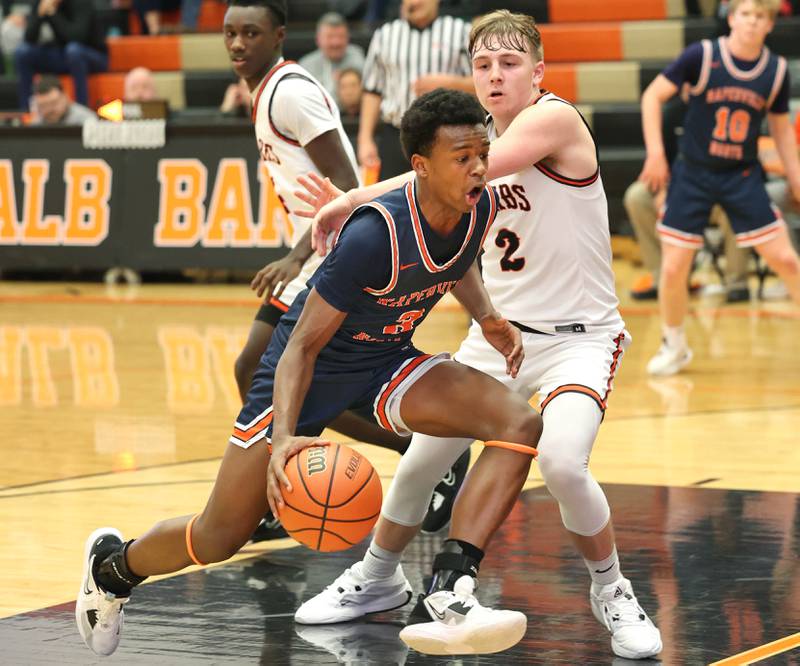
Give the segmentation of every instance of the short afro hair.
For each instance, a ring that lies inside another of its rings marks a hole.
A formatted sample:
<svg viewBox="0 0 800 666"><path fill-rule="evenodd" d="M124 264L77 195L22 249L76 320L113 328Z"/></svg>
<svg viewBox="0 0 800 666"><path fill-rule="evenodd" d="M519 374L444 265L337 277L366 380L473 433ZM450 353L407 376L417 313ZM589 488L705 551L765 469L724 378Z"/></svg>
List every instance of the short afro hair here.
<svg viewBox="0 0 800 666"><path fill-rule="evenodd" d="M285 26L288 18L288 10L286 0L228 0L227 4L230 7L238 6L239 7L248 7L252 6L265 8L270 14L273 20L274 26Z"/></svg>
<svg viewBox="0 0 800 666"><path fill-rule="evenodd" d="M464 92L449 89L439 88L416 99L402 117L400 132L400 140L406 158L410 160L413 154L429 156L436 137L437 130L443 126L485 125L485 113L475 97Z"/></svg>

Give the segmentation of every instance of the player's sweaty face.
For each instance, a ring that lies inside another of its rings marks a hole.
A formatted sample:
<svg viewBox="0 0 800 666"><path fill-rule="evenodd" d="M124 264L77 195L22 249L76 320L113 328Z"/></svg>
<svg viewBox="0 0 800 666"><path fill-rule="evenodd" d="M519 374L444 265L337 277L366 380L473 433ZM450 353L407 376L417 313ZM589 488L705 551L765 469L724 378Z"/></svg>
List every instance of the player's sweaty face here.
<svg viewBox="0 0 800 666"><path fill-rule="evenodd" d="M263 77L277 56L285 35L285 28L281 26L273 26L269 11L262 7L250 6L246 7L232 6L226 11L223 30L225 46L231 59L233 69L237 75L254 84Z"/></svg>
<svg viewBox="0 0 800 666"><path fill-rule="evenodd" d="M484 188L488 164L489 142L486 127L482 124L475 125L452 125L439 127L428 160L429 185L437 197L450 207L464 213L468 212L478 201Z"/></svg>

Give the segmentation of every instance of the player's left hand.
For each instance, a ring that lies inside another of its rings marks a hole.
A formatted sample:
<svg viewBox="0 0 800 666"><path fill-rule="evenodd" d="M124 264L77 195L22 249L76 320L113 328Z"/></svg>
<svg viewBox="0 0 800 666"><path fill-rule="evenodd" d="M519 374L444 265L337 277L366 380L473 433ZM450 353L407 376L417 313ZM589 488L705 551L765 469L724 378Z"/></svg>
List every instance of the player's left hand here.
<svg viewBox="0 0 800 666"><path fill-rule="evenodd" d="M292 486L285 472L285 467L288 460L304 449L314 446L329 446L331 442L317 437L293 436L281 440L273 439L272 448L267 474L267 497L270 508L274 516L279 517L281 509L285 506L281 490L281 486L285 487L287 492L292 493Z"/></svg>
<svg viewBox="0 0 800 666"><path fill-rule="evenodd" d="M524 359L524 351L520 331L496 312L480 321L482 332L486 340L506 358L506 373L515 378Z"/></svg>
<svg viewBox="0 0 800 666"><path fill-rule="evenodd" d="M268 302L270 298L278 298L283 292L287 284L299 274L303 265L302 261L287 255L286 257L271 263L260 269L251 282L250 287L260 297L264 296L264 300Z"/></svg>

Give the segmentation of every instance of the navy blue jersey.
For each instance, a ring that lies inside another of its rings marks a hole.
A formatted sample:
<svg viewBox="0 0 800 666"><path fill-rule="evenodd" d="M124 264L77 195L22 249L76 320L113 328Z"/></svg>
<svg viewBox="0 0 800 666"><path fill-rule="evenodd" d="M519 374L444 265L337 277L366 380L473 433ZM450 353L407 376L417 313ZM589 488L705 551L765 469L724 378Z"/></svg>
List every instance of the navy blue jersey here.
<svg viewBox="0 0 800 666"><path fill-rule="evenodd" d="M785 58L772 54L765 46L758 60L750 62L735 59L730 52L725 37L714 41L706 40L687 48L683 55L664 71L664 75L679 87L688 82L690 94L680 149L686 159L715 169L730 169L756 162L758 158L757 144L762 122L767 112L786 113L788 83ZM694 63L700 60L699 70Z"/></svg>
<svg viewBox="0 0 800 666"><path fill-rule="evenodd" d="M427 223L417 202L415 181L392 191L356 209L345 224L332 251L282 318L274 334L276 344L285 345L292 328L299 318L311 288L316 288L321 297L336 309L347 313L346 319L317 357L317 372L371 369L379 366L409 346L414 331L440 299L454 287L475 261L497 212L495 193L487 186L472 211L464 215L454 230L446 237L439 236Z"/></svg>

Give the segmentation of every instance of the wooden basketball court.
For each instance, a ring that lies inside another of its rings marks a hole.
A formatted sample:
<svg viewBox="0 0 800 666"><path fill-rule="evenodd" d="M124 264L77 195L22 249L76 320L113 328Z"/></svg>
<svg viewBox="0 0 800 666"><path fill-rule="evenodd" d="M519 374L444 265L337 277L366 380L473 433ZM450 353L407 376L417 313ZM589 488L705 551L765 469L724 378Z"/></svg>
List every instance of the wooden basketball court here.
<svg viewBox="0 0 800 666"><path fill-rule="evenodd" d="M0 662L13 664L100 663L80 640L72 617L85 537L97 526L112 525L135 537L159 518L199 511L207 497L239 403L232 368L258 304L245 286L147 286L129 289L66 283L1 283L0 288L0 525ZM672 378L652 379L643 370L660 339L657 305L623 302L623 313L634 342L624 359L591 465L612 503L624 572L633 580L639 598L663 633L663 664L709 664L759 647L757 651L727 663L800 664L800 600L800 334L800 314L786 301L727 306L715 297L695 299L687 330L696 357L688 372ZM594 621L588 603L588 574L566 538L558 512L533 465L524 495L497 537L482 568L479 596L485 603L523 610L529 617L528 635L515 649L501 655L448 660L409 653L397 637L405 609L353 624L314 628L293 625L294 608L327 585L364 547L333 555L316 554L287 539L248 546L229 563L150 581L135 592L115 663L414 664L625 664L611 653L607 632ZM456 306L442 305L422 327L415 341L425 351L455 350L466 330L467 318ZM443 535L419 537L403 559L404 569L418 592ZM379 471L386 490L398 459L397 454L358 444ZM627 267L619 266L620 285L629 284Z"/></svg>

